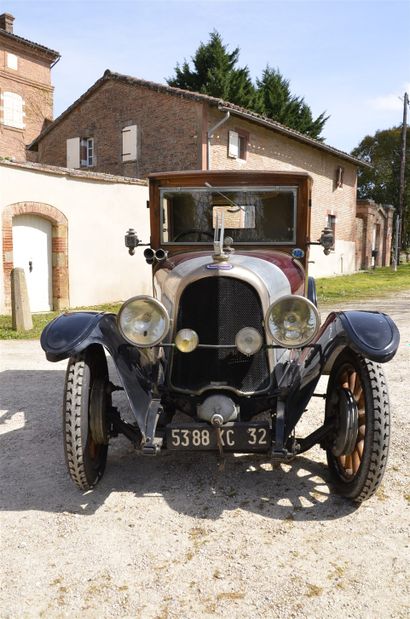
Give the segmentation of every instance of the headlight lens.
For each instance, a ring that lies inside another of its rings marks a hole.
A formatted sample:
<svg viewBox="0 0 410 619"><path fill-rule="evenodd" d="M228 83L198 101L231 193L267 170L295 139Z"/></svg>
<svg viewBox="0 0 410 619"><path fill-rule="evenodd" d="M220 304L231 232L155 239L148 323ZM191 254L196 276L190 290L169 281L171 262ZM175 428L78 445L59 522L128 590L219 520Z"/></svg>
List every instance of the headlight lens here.
<svg viewBox="0 0 410 619"><path fill-rule="evenodd" d="M175 344L179 351L184 353L188 353L194 351L198 345L199 339L197 333L193 330L189 329L181 329L177 334L175 340Z"/></svg>
<svg viewBox="0 0 410 619"><path fill-rule="evenodd" d="M135 345L141 347L150 347L156 345L164 338L168 331L170 323L168 314L166 308L158 301L152 297L144 296L137 296L126 301L122 306L118 315L118 323L120 331L126 340Z"/></svg>
<svg viewBox="0 0 410 619"><path fill-rule="evenodd" d="M279 299L271 305L268 311L266 319L266 323L273 340L278 344L287 348L299 348L304 346L310 342L314 337L319 329L320 321L318 311L312 302L303 297L295 295L289 295Z"/></svg>
<svg viewBox="0 0 410 619"><path fill-rule="evenodd" d="M235 339L235 343L239 351L244 354L248 356L256 354L262 347L263 341L261 334L254 328L250 327L245 327L238 332Z"/></svg>

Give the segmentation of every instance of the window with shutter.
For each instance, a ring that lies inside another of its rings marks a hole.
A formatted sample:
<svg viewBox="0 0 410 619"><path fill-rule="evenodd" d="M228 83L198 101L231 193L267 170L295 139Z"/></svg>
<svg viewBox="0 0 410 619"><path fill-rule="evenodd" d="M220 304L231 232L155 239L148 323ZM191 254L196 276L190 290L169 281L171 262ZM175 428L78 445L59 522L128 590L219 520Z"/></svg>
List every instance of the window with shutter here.
<svg viewBox="0 0 410 619"><path fill-rule="evenodd" d="M7 68L15 70L19 69L18 68L18 57L14 54L6 52L6 64Z"/></svg>
<svg viewBox="0 0 410 619"><path fill-rule="evenodd" d="M123 162L137 160L137 125L131 125L123 128L122 131L122 152L121 157Z"/></svg>
<svg viewBox="0 0 410 619"><path fill-rule="evenodd" d="M336 170L336 175L335 180L336 188L341 188L343 187L344 179L344 168L340 166L338 166Z"/></svg>
<svg viewBox="0 0 410 619"><path fill-rule="evenodd" d="M67 163L67 168L80 168L80 137L74 137L76 138L67 139L66 143Z"/></svg>
<svg viewBox="0 0 410 619"><path fill-rule="evenodd" d="M9 92L3 92L3 121L4 125L22 129L25 127L23 120L24 114L23 109L24 103L23 98L19 95L15 93Z"/></svg>
<svg viewBox="0 0 410 619"><path fill-rule="evenodd" d="M246 160L247 154L247 147L249 138L249 134L243 131L232 131L230 130L228 134L228 157Z"/></svg>
<svg viewBox="0 0 410 619"><path fill-rule="evenodd" d="M228 136L228 156L232 158L238 158L239 156L239 135L237 132L233 131L230 130Z"/></svg>
<svg viewBox="0 0 410 619"><path fill-rule="evenodd" d="M94 138L81 138L80 143L80 159L81 167L91 167L95 165L94 156Z"/></svg>
<svg viewBox="0 0 410 619"><path fill-rule="evenodd" d="M333 239L334 239L332 247L330 249L334 250L335 249L336 229L336 224L337 220L336 216L332 214L328 214L327 219L327 227L328 227L332 230L333 234Z"/></svg>

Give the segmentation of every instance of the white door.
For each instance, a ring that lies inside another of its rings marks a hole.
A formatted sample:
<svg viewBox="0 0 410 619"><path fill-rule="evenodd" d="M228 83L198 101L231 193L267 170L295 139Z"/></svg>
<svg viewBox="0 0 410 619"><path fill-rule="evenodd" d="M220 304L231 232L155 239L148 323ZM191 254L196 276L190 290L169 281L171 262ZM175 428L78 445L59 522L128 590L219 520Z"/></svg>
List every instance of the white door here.
<svg viewBox="0 0 410 619"><path fill-rule="evenodd" d="M51 311L52 307L52 252L51 248L52 226L48 220L32 215L21 215L13 218L13 260L15 268L19 267L24 269L27 285L31 312Z"/></svg>

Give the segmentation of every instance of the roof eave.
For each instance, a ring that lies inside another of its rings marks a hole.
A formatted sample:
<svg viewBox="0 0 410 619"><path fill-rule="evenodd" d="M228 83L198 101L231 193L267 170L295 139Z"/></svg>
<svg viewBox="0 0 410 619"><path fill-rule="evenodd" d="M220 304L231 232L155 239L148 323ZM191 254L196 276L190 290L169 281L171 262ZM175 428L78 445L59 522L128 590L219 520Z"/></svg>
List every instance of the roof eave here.
<svg viewBox="0 0 410 619"><path fill-rule="evenodd" d="M222 112L230 111L233 114L252 122L259 124L288 137L299 141L317 149L325 151L334 156L348 161L354 165L363 167L372 168L373 166L333 147L327 145L314 139L304 135L276 122L256 115L251 112L247 112L244 110L237 109L236 106L225 103L218 104L218 109Z"/></svg>
<svg viewBox="0 0 410 619"><path fill-rule="evenodd" d="M10 33L4 30L0 30L0 36L3 36L10 40L23 45L47 57L53 62L61 57L60 53L56 51L34 42L14 34L15 33Z"/></svg>

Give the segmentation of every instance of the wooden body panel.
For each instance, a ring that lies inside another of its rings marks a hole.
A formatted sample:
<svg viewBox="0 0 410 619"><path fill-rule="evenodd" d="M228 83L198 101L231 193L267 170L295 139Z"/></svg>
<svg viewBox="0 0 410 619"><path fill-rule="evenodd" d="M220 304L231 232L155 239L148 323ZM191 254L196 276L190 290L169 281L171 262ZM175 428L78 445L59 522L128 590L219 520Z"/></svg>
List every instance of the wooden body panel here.
<svg viewBox="0 0 410 619"><path fill-rule="evenodd" d="M295 245L277 244L237 244L238 250L265 249L290 253L296 247L303 249L306 255L300 261L306 269L308 261L310 218L310 212L312 180L307 173L240 171L222 171L202 171L170 172L149 175L150 199L151 245L154 249L165 247L170 256L181 253L204 251L207 245L192 245L171 243L162 244L160 236L160 188L193 187L204 187L207 182L213 187L280 186L292 186L298 188L297 218L296 224L297 230ZM211 240L208 247L214 247Z"/></svg>

